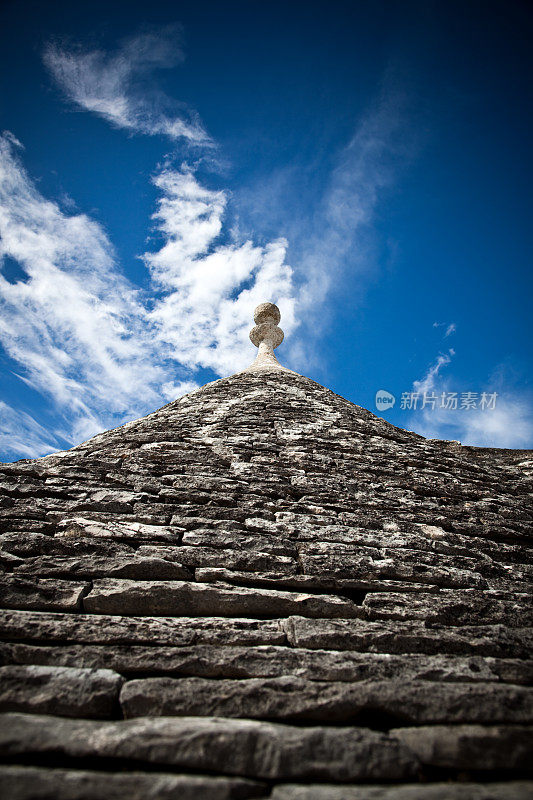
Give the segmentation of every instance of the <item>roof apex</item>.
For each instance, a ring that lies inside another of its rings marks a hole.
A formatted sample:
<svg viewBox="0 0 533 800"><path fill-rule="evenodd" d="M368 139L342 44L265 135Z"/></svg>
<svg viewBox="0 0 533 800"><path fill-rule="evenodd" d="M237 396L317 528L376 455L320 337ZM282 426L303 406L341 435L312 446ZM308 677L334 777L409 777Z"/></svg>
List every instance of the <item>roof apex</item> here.
<svg viewBox="0 0 533 800"><path fill-rule="evenodd" d="M279 308L274 304L267 301L257 306L254 312L255 327L251 330L249 335L252 342L259 349L256 358L252 364L242 372L252 372L267 370L281 370L287 372L293 372L280 364L274 353L274 349L284 341L284 333L278 325L281 318Z"/></svg>

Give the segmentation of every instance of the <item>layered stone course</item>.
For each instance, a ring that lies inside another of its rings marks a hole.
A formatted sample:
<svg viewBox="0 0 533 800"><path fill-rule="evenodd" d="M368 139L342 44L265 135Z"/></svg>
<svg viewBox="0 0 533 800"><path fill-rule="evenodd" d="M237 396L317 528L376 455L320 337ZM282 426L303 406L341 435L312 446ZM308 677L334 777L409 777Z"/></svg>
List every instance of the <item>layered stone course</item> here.
<svg viewBox="0 0 533 800"><path fill-rule="evenodd" d="M260 797L282 800L456 798L463 800L515 800L531 796L532 692L531 532L532 452L473 448L429 439L398 429L300 375L264 365L203 387L138 421L97 436L71 451L0 466L0 712L0 786L12 798L213 798Z"/></svg>

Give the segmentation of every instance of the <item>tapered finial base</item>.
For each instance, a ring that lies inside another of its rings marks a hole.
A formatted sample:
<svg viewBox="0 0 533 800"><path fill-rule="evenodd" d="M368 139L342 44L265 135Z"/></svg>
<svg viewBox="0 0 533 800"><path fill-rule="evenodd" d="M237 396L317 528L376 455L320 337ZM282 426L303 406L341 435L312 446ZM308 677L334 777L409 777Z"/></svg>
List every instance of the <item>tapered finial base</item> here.
<svg viewBox="0 0 533 800"><path fill-rule="evenodd" d="M284 333L278 326L281 316L278 307L271 303L265 302L256 307L254 314L254 319L256 326L250 331L250 338L253 344L258 347L258 354L252 365L244 371L270 370L275 369L279 370L290 371L279 363L274 353L274 349L282 343L284 338Z"/></svg>

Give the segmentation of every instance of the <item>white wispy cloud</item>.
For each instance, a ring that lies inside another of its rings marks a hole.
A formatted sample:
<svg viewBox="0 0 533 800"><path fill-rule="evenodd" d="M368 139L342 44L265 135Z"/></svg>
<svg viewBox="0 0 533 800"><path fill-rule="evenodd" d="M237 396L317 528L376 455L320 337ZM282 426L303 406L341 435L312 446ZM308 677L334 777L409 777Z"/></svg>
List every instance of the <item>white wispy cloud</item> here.
<svg viewBox="0 0 533 800"><path fill-rule="evenodd" d="M400 155L405 154L402 132L405 122L402 99L396 92L384 90L375 105L362 115L348 144L340 154L331 175L323 199L316 212L315 232L309 243L305 257L306 268L311 270L313 280L309 286L310 293L322 296L325 289L329 289L340 271L348 267L353 272L368 268L368 253L364 239L364 231L371 224L381 192L392 183L396 174ZM345 264L348 254L350 264ZM360 249L354 252L356 243Z"/></svg>
<svg viewBox="0 0 533 800"><path fill-rule="evenodd" d="M494 408L481 408L479 402L482 392L478 391L477 407L470 409L460 408L460 399L457 409L439 408L439 399L435 409L427 408L412 414L407 425L411 429L429 438L457 440L463 444L484 447L511 448L529 448L533 439L533 408L531 397L519 392L497 393ZM441 384L435 387L437 396L448 391L445 387L451 384ZM488 396L492 395L492 387L486 386L483 390Z"/></svg>
<svg viewBox="0 0 533 800"><path fill-rule="evenodd" d="M155 70L173 67L184 59L181 44L181 29L175 25L143 33L125 40L112 55L103 50L85 50L80 47L66 47L56 43L49 43L43 53L44 62L67 98L79 108L99 115L115 126L150 135L164 135L174 140L182 139L191 144L209 145L210 140L196 114L171 100L153 87L147 92L147 83Z"/></svg>
<svg viewBox="0 0 533 800"><path fill-rule="evenodd" d="M444 339L456 332L457 328L456 323L434 322L432 327L436 328L445 327Z"/></svg>
<svg viewBox="0 0 533 800"><path fill-rule="evenodd" d="M302 284L297 313L305 329L305 350L302 345L303 336L291 346L293 358L302 366L320 365L316 344L330 322L333 307L347 301L346 286L350 286L349 301L352 308L363 298L368 282L379 272L374 225L377 208L386 191L393 186L401 171L412 158L419 145L409 112L407 99L392 78L386 77L381 91L376 100L359 118L349 142L338 154L324 191L310 219L294 226L290 252L296 254L297 281Z"/></svg>
<svg viewBox="0 0 533 800"><path fill-rule="evenodd" d="M451 363L452 358L455 354L455 350L451 349L446 353L442 353L438 355L433 364L429 366L424 376L413 383L413 391L423 394L424 393L434 392L441 369Z"/></svg>
<svg viewBox="0 0 533 800"><path fill-rule="evenodd" d="M475 413L463 412L461 418L457 420L458 439L464 444L482 446L512 448L530 448L533 440L533 411L532 398L519 392L498 395L495 408Z"/></svg>
<svg viewBox="0 0 533 800"><path fill-rule="evenodd" d="M220 233L222 216L228 199L224 192L208 192L197 183L191 170L164 169L154 180L162 195L155 221L166 241L160 252L144 254L155 283L170 293L154 310L153 316L169 346L185 342L179 315L186 307L191 325L191 347L185 363L190 363L205 341L199 363L221 370L235 361L235 352L222 344L226 335L220 331L219 318L223 318L232 338L242 344L246 336L242 301L255 294L250 288L240 296L218 302L213 296L222 297L225 283L252 280L281 302L284 327L290 331L294 316L294 299L298 305L298 319L309 320L305 348L297 338L289 341L289 359L301 368L314 361L312 340L321 334L321 327L328 323L326 299L342 282L343 272L350 276L374 271L369 232L382 191L390 185L416 148L416 137L409 118L406 101L392 73L387 75L377 101L362 115L347 146L340 152L323 195L316 204L314 214L291 224L291 249L297 264L291 274L284 262L289 242L283 235L262 248L247 242L216 247L216 252L208 254L202 249L206 242L210 247ZM183 56L175 30L134 37L111 56L101 51L86 52L48 47L44 59L69 97L85 109L95 111L114 123L148 133L163 132L153 113L146 123L145 99L135 92L135 77L156 67L171 66ZM189 139L199 145L207 141L200 122L196 119L195 133ZM200 303L214 303L211 322ZM299 289L287 289L289 281ZM265 197L256 198L261 207Z"/></svg>
<svg viewBox="0 0 533 800"><path fill-rule="evenodd" d="M219 375L230 374L248 365L255 352L248 339L253 307L267 298L279 301L287 332L294 324L295 291L290 268L285 262L286 241L279 240L260 246L230 239L224 234L227 194L203 187L189 168L161 170L153 179L161 195L153 226L162 239L161 247L142 256L153 280L145 296L123 276L112 246L103 228L86 215L68 213L38 192L17 155L19 145L11 135L0 136L0 267L5 257L17 261L25 277L11 282L0 272L0 343L17 367L12 371L35 391L48 398L59 415L56 436L31 427L29 418L22 413L17 423L12 409L3 438L12 451L17 441L25 442L18 451L25 456L48 452L58 437L74 444L99 431L145 413L195 387L195 371L207 367Z"/></svg>
<svg viewBox="0 0 533 800"><path fill-rule="evenodd" d="M24 271L24 279L11 282L0 273L0 341L6 353L20 368L21 378L34 390L49 398L65 416L66 436L71 440L94 433L118 417L127 417L142 408L149 408L161 398L160 385L169 382L151 348L145 310L138 293L124 277L117 265L113 248L101 226L83 214L67 214L56 204L41 195L25 171L16 152L16 140L10 135L0 137L0 264L7 257L15 260ZM177 384L170 393L180 392Z"/></svg>
<svg viewBox="0 0 533 800"><path fill-rule="evenodd" d="M292 269L285 262L287 242L281 238L262 246L254 245L252 241L219 241L227 202L227 195L223 192L208 189L200 184L191 170L184 165L180 170L165 168L153 180L162 194L153 220L164 240L160 250L144 253L144 260L150 271L155 288L164 293L155 303L150 318L156 327L158 338L170 351L180 351L180 362L188 366L200 366L212 369L219 374L233 373L248 364L253 350L248 340L252 309L266 298L278 304L282 313L284 330L289 333L294 326L294 310L296 291L292 279Z"/></svg>
<svg viewBox="0 0 533 800"><path fill-rule="evenodd" d="M455 353L451 348L447 354L440 354L428 368L424 376L413 383L413 392L419 393L418 408L409 417L407 427L429 438L457 440L466 445L507 448L528 448L533 440L533 409L532 398L522 391L513 389L511 384L502 380L502 370L496 369L491 379L482 386L470 386L461 388L454 386L450 377L443 374L442 369L450 364ZM462 394L469 392L475 395L473 407L463 407ZM453 391L457 397L457 408L445 407L446 400ZM436 397L436 401L423 407L423 395ZM486 402L480 402L484 393Z"/></svg>
<svg viewBox="0 0 533 800"><path fill-rule="evenodd" d="M60 448L61 444L55 436L41 425L30 415L25 412L13 408L6 403L0 400L0 441L4 452L14 457L24 457L31 458L38 454L50 453Z"/></svg>

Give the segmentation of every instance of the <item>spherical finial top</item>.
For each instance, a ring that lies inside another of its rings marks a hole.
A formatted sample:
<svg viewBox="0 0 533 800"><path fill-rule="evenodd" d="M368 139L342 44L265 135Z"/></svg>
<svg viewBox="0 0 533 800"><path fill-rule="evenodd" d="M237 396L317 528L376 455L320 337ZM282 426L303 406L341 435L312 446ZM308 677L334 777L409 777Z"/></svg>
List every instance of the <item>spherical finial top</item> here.
<svg viewBox="0 0 533 800"><path fill-rule="evenodd" d="M253 344L259 348L262 343L271 350L279 346L283 340L284 336L283 332L278 326L281 316L277 306L269 302L265 302L257 306L254 313L254 320L256 325L250 333L250 338Z"/></svg>
<svg viewBox="0 0 533 800"><path fill-rule="evenodd" d="M269 302L265 302L257 306L254 312L254 320L257 326L261 324L261 323L270 322L275 325L279 324L281 317L278 307L274 304Z"/></svg>

